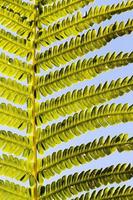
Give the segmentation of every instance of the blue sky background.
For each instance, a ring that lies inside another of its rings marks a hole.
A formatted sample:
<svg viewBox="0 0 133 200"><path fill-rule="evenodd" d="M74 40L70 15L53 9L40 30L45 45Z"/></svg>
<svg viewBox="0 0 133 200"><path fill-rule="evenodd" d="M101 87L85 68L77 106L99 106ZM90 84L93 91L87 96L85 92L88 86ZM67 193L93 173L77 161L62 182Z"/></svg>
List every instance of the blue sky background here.
<svg viewBox="0 0 133 200"><path fill-rule="evenodd" d="M129 123L116 125L105 128L101 128L94 131L88 132L79 137L75 138L69 142L65 144L63 143L54 148L50 148L49 150L45 152L45 155L51 154L51 153L60 149L64 149L70 147L71 145L75 146L82 143L87 143L94 140L96 138L100 138L103 134L106 138L109 135L113 136L118 135L121 133L128 133L131 138L133 135L133 123ZM45 184L50 183L54 180L56 180L63 175L68 174L72 174L75 172L79 172L90 169L99 168L103 167L104 168L111 165L116 165L119 163L129 163L129 162L133 164L133 153L129 152L119 153L116 152L107 157L93 161L87 164L85 164L80 167L75 167L71 169L65 171L60 175L58 175L53 178L49 180L45 180ZM83 88L87 85L89 86L93 84L97 85L102 82L109 81L109 82L113 79L115 80L121 77L123 78L127 76L132 76L133 64L130 64L127 66L115 69L99 75L95 78L91 80L81 82L63 90L59 92L53 93L53 95L50 95L45 98L43 96L42 101L44 101L53 97L56 97L62 94L67 92L69 90L73 91L74 89L78 89ZM108 52L113 52L115 51L119 53L121 51L126 52L124 53L133 51L133 32L132 34L117 38L117 39L113 40L104 47L94 52L90 52L86 55L81 58L88 58L92 57L96 55L104 55ZM126 22L128 19L133 17L133 11L129 11L118 15L114 15L111 20L107 20L100 25L105 26L109 24L113 23L117 20L118 21L122 21L122 20ZM109 103L127 103L127 102L131 105L133 102L133 92L124 95L119 98L109 101ZM106 5L122 2L117 0L111 0L109 1L105 0L101 1L99 0L95 0L95 3L91 4L82 10L83 12L87 11L90 6L101 5ZM25 132L19 132L15 129L6 127L8 126L1 126L0 129L10 130L17 133L25 135ZM133 179L124 183L128 185L133 185ZM50 124L62 120L62 117L57 120L50 122ZM96 25L92 27L98 29L99 25ZM47 73L42 70L41 75ZM8 102L1 98L1 102ZM25 106L22 108L26 108L26 104ZM116 185L115 183L111 185ZM16 106L20 107L19 105Z"/></svg>

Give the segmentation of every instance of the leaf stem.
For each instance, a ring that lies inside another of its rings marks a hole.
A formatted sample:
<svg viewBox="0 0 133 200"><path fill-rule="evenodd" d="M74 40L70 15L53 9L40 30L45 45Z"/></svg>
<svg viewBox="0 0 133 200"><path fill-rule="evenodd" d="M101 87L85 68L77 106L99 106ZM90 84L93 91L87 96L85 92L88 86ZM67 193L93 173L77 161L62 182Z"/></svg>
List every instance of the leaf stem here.
<svg viewBox="0 0 133 200"><path fill-rule="evenodd" d="M32 64L32 68L31 85L31 91L32 89L31 95L32 103L31 107L32 105L32 111L31 109L32 115L32 143L33 147L32 145L33 153L33 170L34 182L35 180L33 187L33 200L37 200L37 156L36 139L36 129L35 116L36 118L35 113L36 100L35 93L35 78L36 74L35 70L36 56L36 48L34 44L36 36L37 29L36 24L36 18L37 14L36 5L36 0L33 0L34 8L34 18L33 35L34 35L33 40L33 48L32 52L33 52Z"/></svg>

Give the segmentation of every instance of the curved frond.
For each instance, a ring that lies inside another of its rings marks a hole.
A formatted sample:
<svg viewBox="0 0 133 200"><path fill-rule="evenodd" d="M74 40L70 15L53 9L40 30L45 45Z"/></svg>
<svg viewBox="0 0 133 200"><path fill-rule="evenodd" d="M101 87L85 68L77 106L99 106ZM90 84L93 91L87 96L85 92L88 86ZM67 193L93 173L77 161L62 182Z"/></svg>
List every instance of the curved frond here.
<svg viewBox="0 0 133 200"><path fill-rule="evenodd" d="M92 58L88 59L90 60L85 59L82 61L79 60L77 63L73 63L64 68L61 68L61 70L57 70L48 74L44 77L45 76L42 76L37 79L36 88L36 92L39 93L39 92L44 96L51 94L55 91L58 91L77 82L82 81L86 79L90 79L98 75L103 72L105 72L116 67L121 67L133 62L133 52L129 53L125 53L121 52L118 54L115 52L111 53L108 53L104 56L99 56L101 57L96 56Z"/></svg>
<svg viewBox="0 0 133 200"><path fill-rule="evenodd" d="M29 4L23 1L19 0L0 0L0 3L1 7L5 7L12 10L17 13L19 13L24 16L26 16L31 19L33 18L33 8L34 8L32 4Z"/></svg>
<svg viewBox="0 0 133 200"><path fill-rule="evenodd" d="M3 103L1 103L0 106L0 116L1 114L0 120L0 124L5 125L7 125L11 127L18 128L20 130L24 130L27 126L29 122L30 124L30 121L28 117L28 113L25 111L19 108L17 108L11 105L12 104L7 104L7 105Z"/></svg>
<svg viewBox="0 0 133 200"><path fill-rule="evenodd" d="M9 10L5 7L1 7L0 10L0 20L1 24L5 26L15 32L19 35L23 37L27 37L29 32L31 31L32 26L32 22L27 22L29 21L25 20L25 18L20 16L19 14L14 12L11 10Z"/></svg>
<svg viewBox="0 0 133 200"><path fill-rule="evenodd" d="M74 199L70 199L73 200L108 200L106 199L111 200L126 200L124 199L132 200L133 198L133 187L124 185L123 187L119 187L115 188L114 187L102 189L98 191L96 191L96 190L91 193L93 194L88 193L81 195L81 196Z"/></svg>
<svg viewBox="0 0 133 200"><path fill-rule="evenodd" d="M107 19L110 19L113 15L122 13L123 12L133 9L133 2L131 1L123 2L125 1L122 2L117 4L109 5L105 6L103 5L100 7L97 6L93 8L93 7L84 15L86 16L82 16L82 13L79 11L78 13L71 17L69 17L60 22L60 21L53 25L51 25L46 29L40 30L38 33L38 39L35 41L38 43L42 45L46 46L57 40L65 39L66 38L71 35L77 35L77 34L85 29L87 29L95 23L99 23Z"/></svg>
<svg viewBox="0 0 133 200"><path fill-rule="evenodd" d="M26 188L13 183L6 180L7 181L0 180L0 195L1 199L6 200L4 199L13 200L17 198L17 200L31 200L30 196L29 189Z"/></svg>
<svg viewBox="0 0 133 200"><path fill-rule="evenodd" d="M79 146L74 147L72 146L68 149L62 150L57 151L59 152L55 152L51 155L47 156L47 157L40 160L39 167L38 175L44 178L49 178L57 173L58 174L60 174L63 170L73 168L71 167L81 165L94 159L96 159L109 155L113 153L117 150L119 152L133 150L133 137L129 139L127 134L121 134L112 138L109 135L105 140L102 136L99 140L96 139L92 142L87 143L89 144L82 144Z"/></svg>
<svg viewBox="0 0 133 200"><path fill-rule="evenodd" d="M25 86L18 83L17 82L10 79L5 79L4 77L0 77L0 96L15 103L21 104L21 105L25 103L26 103L26 102L29 97L28 88Z"/></svg>
<svg viewBox="0 0 133 200"><path fill-rule="evenodd" d="M115 183L113 182L120 183L121 181L125 181L132 178L133 176L133 167L129 164L130 165L124 164L119 164L116 166L111 166L104 169L99 169L89 170L85 172L84 171L79 174L77 173L73 174L75 175L64 176L56 182L52 182L52 184L51 185L47 185L45 189L44 189L43 185L40 189L41 197L40 196L39 200L50 200L56 198L58 199L63 198L64 200L71 197L73 195L77 194L82 191L88 191L88 189L93 189L101 186L102 185L106 185L109 183Z"/></svg>
<svg viewBox="0 0 133 200"><path fill-rule="evenodd" d="M116 98L119 96L121 96L130 91L133 90L133 76L131 77L125 77L124 79L120 78L115 81L113 80L109 83L106 81L104 84L100 83L97 87L93 85L89 87L87 85L84 89L76 90L72 91L74 92L68 92L60 97L54 98L50 100L48 100L41 104L36 115L36 116L40 117L46 122L50 120L50 121L59 117L62 116L76 112L82 109L89 108L93 107L93 106L98 104L103 103L114 98Z"/></svg>
<svg viewBox="0 0 133 200"><path fill-rule="evenodd" d="M91 111L87 109L84 111L82 111L71 116L61 122L54 124L50 126L49 125L39 133L39 137L37 146L38 150L41 144L42 148L47 149L52 146L52 147L62 142L66 142L73 138L74 137L82 134L89 130L95 130L96 128L105 127L119 123L125 123L133 120L133 104L131 107L127 104L114 104L114 103L110 105L109 104L100 106L99 108L95 106ZM40 122L37 123L40 124Z"/></svg>
<svg viewBox="0 0 133 200"><path fill-rule="evenodd" d="M98 49L104 46L113 39L122 36L126 34L130 34L133 30L133 20L129 19L125 24L122 20L122 22L115 22L115 23L105 27L105 28L100 27L98 31L94 29L89 31L81 36L78 35L76 38L72 38L69 42L65 42L65 43L58 46L55 46L47 50L43 53L38 53L37 56L38 62L37 60L37 65L45 70L54 66L52 65L60 66L61 64L65 64L73 59L74 59L87 53L90 51L95 51L93 50Z"/></svg>
<svg viewBox="0 0 133 200"><path fill-rule="evenodd" d="M31 74L31 67L32 67L31 65L21 61L15 58L15 59L10 58L10 57L3 53L1 53L0 56L0 73L1 73L8 76L12 77L17 80L24 80L28 77L27 76Z"/></svg>
<svg viewBox="0 0 133 200"><path fill-rule="evenodd" d="M6 32L5 30L1 29L0 32L0 47L7 51L10 51L8 52L13 53L22 57L28 56L27 55L30 51L31 53L31 46L30 42L25 39L23 39L17 36L12 35L10 32Z"/></svg>
<svg viewBox="0 0 133 200"><path fill-rule="evenodd" d="M81 0L83 1L79 0L62 0L64 1L59 1L55 2L51 5L43 6L45 7L41 6L40 7L38 15L39 21L40 19L43 24L47 24L55 21L62 17L63 17L70 13L74 12L74 11L79 9L79 8L83 7L91 2L95 1L93 0Z"/></svg>
<svg viewBox="0 0 133 200"><path fill-rule="evenodd" d="M7 156L6 154L2 154L2 157L0 157L0 175L5 176L7 176L11 178L15 178L16 179L24 182L27 181L30 175L30 170L31 172L30 166L27 162L21 159L18 159L12 156Z"/></svg>
<svg viewBox="0 0 133 200"><path fill-rule="evenodd" d="M30 141L27 137L21 136L13 133L9 131L5 132L7 131L1 130L0 133L0 150L1 148L3 152L7 152L18 156L21 155L25 157L31 156L32 152Z"/></svg>

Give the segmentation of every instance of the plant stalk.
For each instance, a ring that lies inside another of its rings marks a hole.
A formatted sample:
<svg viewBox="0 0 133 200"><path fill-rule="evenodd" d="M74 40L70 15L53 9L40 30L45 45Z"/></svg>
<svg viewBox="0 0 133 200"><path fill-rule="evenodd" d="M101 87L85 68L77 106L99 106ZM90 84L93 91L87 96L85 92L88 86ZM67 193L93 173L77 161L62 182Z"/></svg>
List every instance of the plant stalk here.
<svg viewBox="0 0 133 200"><path fill-rule="evenodd" d="M36 6L36 0L33 0L34 8L34 19L33 36L33 48L32 55L33 53L32 64L32 76L31 80L32 86L31 84L32 94L32 98L31 96L32 100L32 143L33 147L32 145L33 151L33 172L35 183L34 181L33 190L33 200L37 200L38 197L37 192L37 155L36 140L37 134L35 118L36 116L35 109L36 111L35 107L36 105L35 88L35 81L36 73L35 69L36 59L36 47L34 43L35 41L37 29L36 22L36 18L37 12L35 4Z"/></svg>

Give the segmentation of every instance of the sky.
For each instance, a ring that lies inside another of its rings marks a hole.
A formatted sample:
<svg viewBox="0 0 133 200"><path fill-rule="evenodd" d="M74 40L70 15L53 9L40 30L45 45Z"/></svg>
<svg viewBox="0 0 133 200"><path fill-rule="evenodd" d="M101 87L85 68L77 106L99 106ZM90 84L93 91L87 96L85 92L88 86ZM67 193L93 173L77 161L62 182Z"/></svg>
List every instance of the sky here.
<svg viewBox="0 0 133 200"><path fill-rule="evenodd" d="M69 142L65 144L63 143L54 148L51 148L45 152L45 155L48 155L57 150L62 149L69 148L70 146L74 146L79 145L83 143L87 143L94 140L96 138L100 138L103 134L106 138L109 134L112 137L121 133L128 133L131 138L133 135L133 122L129 122L125 124L120 124L112 126L105 128L101 128L94 131L89 131L84 134L80 136L75 138ZM112 165L116 165L119 163L129 163L129 162L133 164L133 159L132 152L127 152L119 153L115 152L115 153L105 157L97 160L93 160L92 162L85 164L80 167L75 167L71 169L65 170L61 175L57 175L53 178L45 181L45 184L50 183L54 180L56 180L62 176L65 175L71 174L85 170L104 167L102 168ZM42 102L53 97L56 97L70 90L78 89L83 88L87 85L89 86L94 84L97 85L102 82L114 80L118 79L119 77L123 78L127 76L132 76L133 63L129 65L106 72L99 75L95 78L91 80L80 82L71 86L71 87L65 89L48 96L46 98L42 97ZM96 55L104 55L108 52L114 52L114 51L118 52L123 51L124 53L133 51L133 32L132 34L117 38L117 39L113 40L104 47L100 49L93 52L90 52L82 57L87 58L93 57ZM116 21L122 21L122 20L126 22L129 18L132 18L132 11L130 11L118 15L114 15L110 21L107 20L101 24L103 27ZM111 103L129 103L130 106L133 102L132 100L133 98L133 91L118 98L112 100L107 103ZM90 6L103 5L101 4L107 5L122 2L118 0L111 0L109 1L105 0L101 1L99 0L95 0L95 3L89 4L91 5L81 10L83 12L87 11ZM9 130L13 132L17 132L17 130L12 128L8 128L7 126L1 126L0 129ZM133 178L125 183L133 186ZM100 25L95 25L92 27L97 29ZM41 70L41 75L48 73ZM1 98L1 102L8 102ZM19 134L24 134L20 130ZM59 118L58 121L59 121L64 118ZM57 121L53 121L48 124L50 124ZM116 185L115 183L111 185ZM10 180L12 179L7 179Z"/></svg>

